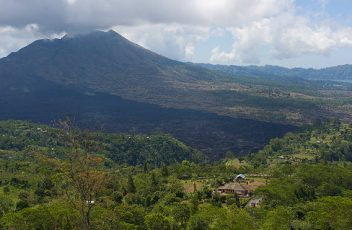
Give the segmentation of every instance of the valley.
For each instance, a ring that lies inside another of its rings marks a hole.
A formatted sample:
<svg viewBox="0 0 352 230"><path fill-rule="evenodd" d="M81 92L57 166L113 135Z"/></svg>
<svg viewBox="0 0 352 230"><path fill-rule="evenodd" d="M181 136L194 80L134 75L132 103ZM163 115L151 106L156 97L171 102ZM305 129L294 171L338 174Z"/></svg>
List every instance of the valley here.
<svg viewBox="0 0 352 230"><path fill-rule="evenodd" d="M0 60L0 102L1 108L0 119L22 119L47 123L68 117L74 120L79 127L88 129L130 133L166 132L171 134L193 147L205 152L212 159L218 159L229 151L240 156L257 150L274 137L278 137L301 126L313 123L317 120L324 120L332 118L350 121L352 112L351 108L351 87L348 83L341 85L327 81L315 81L287 76L278 77L274 75L270 77L237 75L232 75L221 69L175 61L161 56L135 44L113 31L104 32L96 31L90 33L51 40L39 40Z"/></svg>
<svg viewBox="0 0 352 230"><path fill-rule="evenodd" d="M168 133L181 140L188 145L206 153L209 158L214 160L219 159L229 151L238 155L244 155L259 149L272 138L281 136L298 128L294 126L275 124L247 119L236 118L188 109L178 109L166 108L151 104L133 101L102 93L90 94L81 91L48 84L43 90L34 92L16 93L11 96L11 104L6 101L0 101L0 107L6 109L0 113L0 119L13 119L28 120L50 124L61 119L70 118L76 126L86 129L131 134ZM47 100L43 101L44 96Z"/></svg>

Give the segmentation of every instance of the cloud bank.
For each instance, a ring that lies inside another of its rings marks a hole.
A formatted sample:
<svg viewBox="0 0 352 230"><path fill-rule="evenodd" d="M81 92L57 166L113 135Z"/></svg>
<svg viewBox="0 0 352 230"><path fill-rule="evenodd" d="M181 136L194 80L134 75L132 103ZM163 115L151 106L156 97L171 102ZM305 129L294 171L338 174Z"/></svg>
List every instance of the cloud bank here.
<svg viewBox="0 0 352 230"><path fill-rule="evenodd" d="M169 57L187 61L197 61L198 53L207 53L207 61L215 63L240 64L262 63L266 58L277 60L295 58L304 55L328 55L335 50L347 47L352 47L352 27L340 25L330 17L323 14L328 1L318 1L321 8L306 13L303 6L292 0L123 0L1 0L0 15L0 56L3 56L38 38L47 37L57 37L64 33L78 33L95 29L107 29L112 28L137 43ZM228 36L226 49L218 40L223 36Z"/></svg>

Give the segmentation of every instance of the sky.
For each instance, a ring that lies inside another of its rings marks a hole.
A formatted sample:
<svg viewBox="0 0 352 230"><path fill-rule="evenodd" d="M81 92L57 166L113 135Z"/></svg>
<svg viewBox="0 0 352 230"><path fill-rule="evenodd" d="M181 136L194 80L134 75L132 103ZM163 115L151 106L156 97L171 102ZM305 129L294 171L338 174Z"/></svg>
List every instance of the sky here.
<svg viewBox="0 0 352 230"><path fill-rule="evenodd" d="M0 57L4 57L38 39L47 38L59 38L67 34L76 34L94 30L107 30L112 29L134 42L162 55L181 61L233 65L277 65L289 67L308 67L319 68L344 64L352 64L352 0L347 0L0 0Z"/></svg>

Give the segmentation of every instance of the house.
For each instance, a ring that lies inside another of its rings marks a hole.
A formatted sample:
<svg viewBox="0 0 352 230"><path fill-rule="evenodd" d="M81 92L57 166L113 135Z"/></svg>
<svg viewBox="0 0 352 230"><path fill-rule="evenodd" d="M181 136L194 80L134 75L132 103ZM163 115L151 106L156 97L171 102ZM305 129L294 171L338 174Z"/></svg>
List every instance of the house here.
<svg viewBox="0 0 352 230"><path fill-rule="evenodd" d="M233 183L228 183L222 186L218 187L217 191L221 194L220 195L236 194L240 197L249 197L250 195L250 191L244 186L239 183L235 182L231 182Z"/></svg>
<svg viewBox="0 0 352 230"><path fill-rule="evenodd" d="M235 181L244 181L246 177L245 176L244 174L240 174L236 176L234 180Z"/></svg>
<svg viewBox="0 0 352 230"><path fill-rule="evenodd" d="M255 208L259 207L261 202L262 202L262 198L256 198L251 200L250 200L247 205L250 207Z"/></svg>

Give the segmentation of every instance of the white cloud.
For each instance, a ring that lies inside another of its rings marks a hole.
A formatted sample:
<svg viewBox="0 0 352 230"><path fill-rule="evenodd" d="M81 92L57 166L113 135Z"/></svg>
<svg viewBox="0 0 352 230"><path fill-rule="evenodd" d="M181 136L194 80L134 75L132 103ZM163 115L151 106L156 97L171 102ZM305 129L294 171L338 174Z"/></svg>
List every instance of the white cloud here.
<svg viewBox="0 0 352 230"><path fill-rule="evenodd" d="M195 46L192 44L188 44L187 46L186 44L185 51L185 55L187 59L192 59L195 53Z"/></svg>
<svg viewBox="0 0 352 230"><path fill-rule="evenodd" d="M75 4L77 0L67 0L67 2L70 6L71 5Z"/></svg>
<svg viewBox="0 0 352 230"><path fill-rule="evenodd" d="M290 10L293 6L293 0L142 0L62 0L54 0L56 1L40 0L23 1L15 0L1 0L0 17L0 24L4 24L12 26L22 26L32 23L38 24L43 29L60 29L64 28L68 30L80 28L98 28L102 27L106 28L116 25L138 25L142 23L151 23L155 24L164 23L170 23L203 26L237 26L254 20L279 14L283 11Z"/></svg>
<svg viewBox="0 0 352 230"><path fill-rule="evenodd" d="M338 48L352 46L352 28L342 28L334 27L328 24L313 24L307 17L296 15L292 12L283 12L282 14L270 18L266 18L252 22L245 26L240 27L228 28L232 33L234 41L232 51L225 52L215 48L212 53L211 60L218 63L259 63L264 58L287 59L309 54L318 55L329 55L333 50Z"/></svg>
<svg viewBox="0 0 352 230"><path fill-rule="evenodd" d="M113 27L113 29L120 33L127 38L133 41L142 46L171 58L184 61L188 60L192 60L195 51L195 47L197 43L207 38L209 33L210 28L204 27L200 27L188 26L176 24L146 24L138 26L121 26Z"/></svg>
<svg viewBox="0 0 352 230"><path fill-rule="evenodd" d="M135 0L75 0L73 4L66 8L66 22L77 25L85 26L89 25L102 26L104 27L114 25L134 25L142 22L153 23L168 23L183 24L201 26L236 26L241 25L250 21L279 14L283 11L289 10L293 8L293 0L176 0L149 0L145 1Z"/></svg>
<svg viewBox="0 0 352 230"><path fill-rule="evenodd" d="M11 52L16 51L21 48L27 45L33 41L38 39L47 38L52 39L61 37L65 34L61 33L59 34L53 33L49 35L45 35L40 32L40 27L36 24L29 24L21 28L17 28L10 26L0 26L0 58L6 56Z"/></svg>
<svg viewBox="0 0 352 230"><path fill-rule="evenodd" d="M215 47L215 48L211 50L211 54L210 61L213 63L231 63L235 61L236 59L236 50L234 49L229 52L227 52L221 51L219 47Z"/></svg>
<svg viewBox="0 0 352 230"><path fill-rule="evenodd" d="M30 24L20 29L19 29L9 26L0 27L0 57L7 55L9 51L14 51L18 49L18 48L26 45L33 40L38 38L37 34L38 32L38 26L34 24Z"/></svg>
<svg viewBox="0 0 352 230"><path fill-rule="evenodd" d="M326 16L325 12L302 13L302 9L298 9L296 0L142 0L57 0L53 1L41 0L22 1L18 0L1 0L0 19L0 57L38 38L64 32L74 33L88 30L113 28L133 41L154 51L175 59L195 61L200 43L225 36L229 31L232 35L233 42L231 50L221 50L222 44L213 44L209 56L210 61L218 63L261 63L265 60L272 59L278 60L287 59L304 55L328 55L336 49L352 46L352 27L337 27L328 16L326 20L316 20L317 14L320 18ZM321 7L316 11L324 11L330 1L326 0L310 0L320 3ZM26 29L27 25L35 25L35 27ZM11 28L12 32L7 31L3 28Z"/></svg>

